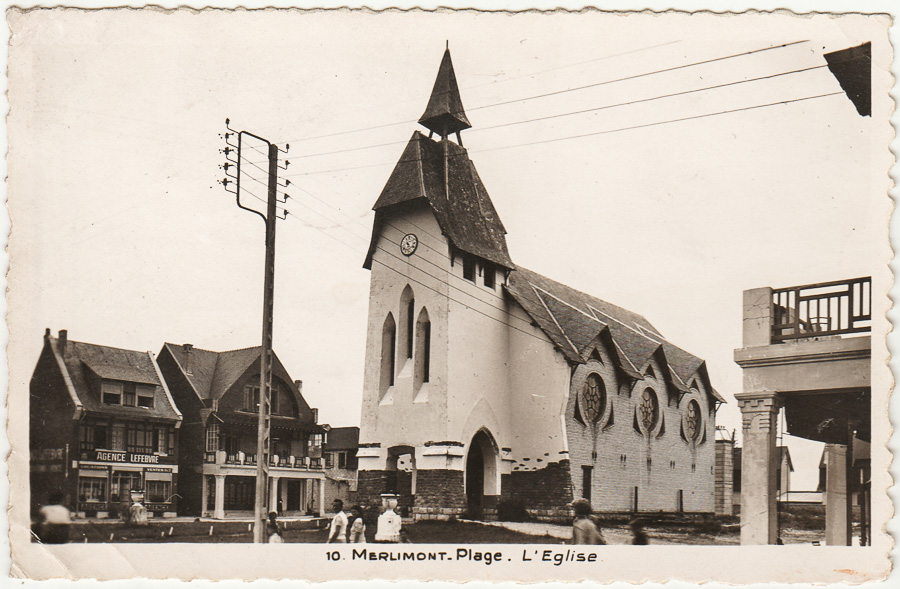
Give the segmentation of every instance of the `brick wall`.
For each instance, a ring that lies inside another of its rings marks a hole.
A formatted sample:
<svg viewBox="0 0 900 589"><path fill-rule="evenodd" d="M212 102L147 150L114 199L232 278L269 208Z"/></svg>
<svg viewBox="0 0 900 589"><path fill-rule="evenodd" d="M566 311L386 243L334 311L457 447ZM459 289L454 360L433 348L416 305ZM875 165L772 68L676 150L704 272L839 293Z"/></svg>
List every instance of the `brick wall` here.
<svg viewBox="0 0 900 589"><path fill-rule="evenodd" d="M418 470L417 475L415 504L413 508L413 514L416 519L446 519L464 514L467 507L467 502L464 490L464 472L455 470Z"/></svg>
<svg viewBox="0 0 900 589"><path fill-rule="evenodd" d="M734 506L733 493L733 464L734 442L729 440L716 440L715 445L715 513L719 515L732 515Z"/></svg>
<svg viewBox="0 0 900 589"><path fill-rule="evenodd" d="M570 512L567 506L573 499L569 460L561 460L536 470L528 471L516 471L502 477L502 498L522 502L529 514L536 519L544 521L556 521L570 518Z"/></svg>

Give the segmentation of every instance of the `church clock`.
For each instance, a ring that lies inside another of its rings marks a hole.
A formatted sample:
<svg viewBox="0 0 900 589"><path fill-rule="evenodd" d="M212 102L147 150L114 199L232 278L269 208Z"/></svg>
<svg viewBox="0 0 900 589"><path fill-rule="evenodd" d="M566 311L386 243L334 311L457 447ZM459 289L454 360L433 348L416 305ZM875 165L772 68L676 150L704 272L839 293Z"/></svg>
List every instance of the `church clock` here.
<svg viewBox="0 0 900 589"><path fill-rule="evenodd" d="M402 239L400 243L400 249L402 254L406 256L410 256L416 251L418 244L418 240L415 234L410 233L405 235Z"/></svg>

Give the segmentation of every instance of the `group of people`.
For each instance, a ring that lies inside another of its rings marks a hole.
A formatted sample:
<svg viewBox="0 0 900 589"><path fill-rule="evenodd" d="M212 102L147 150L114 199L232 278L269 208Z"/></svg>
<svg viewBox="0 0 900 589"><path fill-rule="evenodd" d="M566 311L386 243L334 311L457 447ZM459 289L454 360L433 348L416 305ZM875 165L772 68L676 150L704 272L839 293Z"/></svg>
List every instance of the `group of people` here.
<svg viewBox="0 0 900 589"><path fill-rule="evenodd" d="M585 499L578 499L572 503L574 514L572 544L583 544L602 545L606 544L598 520L593 516L590 502ZM643 522L636 517L628 523L633 535L632 545L649 545L649 539L643 528Z"/></svg>
<svg viewBox="0 0 900 589"><path fill-rule="evenodd" d="M331 522L327 543L366 543L366 536L365 538L366 527L362 515L362 508L358 505L354 505L350 510L350 514L343 512L343 501L340 499L335 499L332 505L335 515Z"/></svg>

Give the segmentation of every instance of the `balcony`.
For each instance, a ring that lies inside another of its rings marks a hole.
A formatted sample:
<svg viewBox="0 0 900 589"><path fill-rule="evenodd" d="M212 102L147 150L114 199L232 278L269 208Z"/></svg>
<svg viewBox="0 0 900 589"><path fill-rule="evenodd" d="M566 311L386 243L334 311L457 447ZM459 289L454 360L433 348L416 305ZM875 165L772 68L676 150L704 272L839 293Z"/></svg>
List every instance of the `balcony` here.
<svg viewBox="0 0 900 589"><path fill-rule="evenodd" d="M206 452L204 458L205 464L212 464L230 466L257 466L256 454L246 454L242 452L238 452L234 454L229 454L221 450L216 452ZM301 457L287 456L283 457L276 455L270 456L269 466L275 468L279 468L303 470L323 470L323 459L319 458Z"/></svg>
<svg viewBox="0 0 900 589"><path fill-rule="evenodd" d="M776 344L788 341L814 337L837 336L871 331L871 277L859 278L772 290L771 299L772 318L771 333L771 343Z"/></svg>

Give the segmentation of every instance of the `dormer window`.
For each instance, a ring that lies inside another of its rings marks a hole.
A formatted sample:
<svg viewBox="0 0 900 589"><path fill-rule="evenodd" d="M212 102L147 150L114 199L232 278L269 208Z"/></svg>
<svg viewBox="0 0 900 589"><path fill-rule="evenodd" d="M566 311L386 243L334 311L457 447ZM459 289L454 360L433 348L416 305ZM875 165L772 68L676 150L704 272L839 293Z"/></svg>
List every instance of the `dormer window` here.
<svg viewBox="0 0 900 589"><path fill-rule="evenodd" d="M150 409L154 408L154 388L152 387L143 386L137 385L137 406Z"/></svg>
<svg viewBox="0 0 900 589"><path fill-rule="evenodd" d="M102 401L104 404L115 405L121 405L122 403L124 384L119 382L108 382L104 381L101 385Z"/></svg>
<svg viewBox="0 0 900 589"><path fill-rule="evenodd" d="M493 289L495 286L495 281L496 271L492 263L485 263L483 268L484 278L484 286Z"/></svg>

